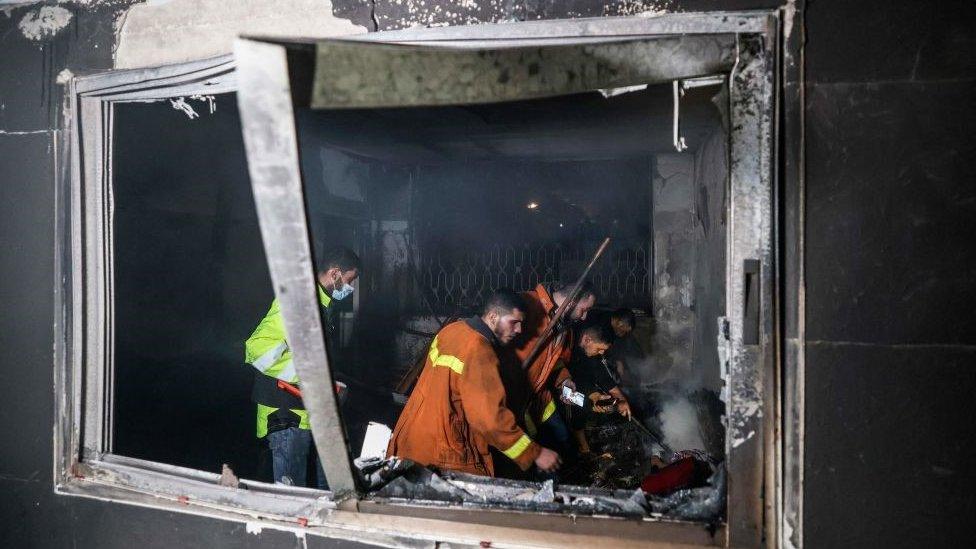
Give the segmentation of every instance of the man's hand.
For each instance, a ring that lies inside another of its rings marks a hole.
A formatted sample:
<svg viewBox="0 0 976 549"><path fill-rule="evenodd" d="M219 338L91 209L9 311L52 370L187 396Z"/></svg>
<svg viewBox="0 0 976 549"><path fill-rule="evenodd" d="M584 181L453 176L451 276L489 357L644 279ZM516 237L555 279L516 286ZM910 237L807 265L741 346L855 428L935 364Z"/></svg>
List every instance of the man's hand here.
<svg viewBox="0 0 976 549"><path fill-rule="evenodd" d="M617 404L617 408L621 415L625 416L629 420L632 416L632 412L627 400L620 400Z"/></svg>
<svg viewBox="0 0 976 549"><path fill-rule="evenodd" d="M606 401L612 399L611 395L606 394L601 392L596 391L587 395L592 404L592 412L601 414L610 413L614 410L614 406L611 404L606 404ZM604 402L604 404L600 406L600 402Z"/></svg>
<svg viewBox="0 0 976 549"><path fill-rule="evenodd" d="M618 411L629 420L632 416L632 412L628 400L618 386L609 390L610 395L614 397Z"/></svg>
<svg viewBox="0 0 976 549"><path fill-rule="evenodd" d="M559 393L563 392L562 391L562 387L567 387L574 391L576 390L576 386L572 379L567 379L561 384ZM566 404L574 404L569 400L560 394L560 401Z"/></svg>
<svg viewBox="0 0 976 549"><path fill-rule="evenodd" d="M558 454L554 451L547 448L542 448L541 452L534 462L537 467L544 472L553 472L559 469L562 462Z"/></svg>

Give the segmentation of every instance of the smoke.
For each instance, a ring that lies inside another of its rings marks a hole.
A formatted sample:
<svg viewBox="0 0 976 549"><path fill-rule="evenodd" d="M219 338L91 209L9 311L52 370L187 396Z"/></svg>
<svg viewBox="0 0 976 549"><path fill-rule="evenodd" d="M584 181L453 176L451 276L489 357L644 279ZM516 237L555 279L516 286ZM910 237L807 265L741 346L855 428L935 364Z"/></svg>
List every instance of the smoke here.
<svg viewBox="0 0 976 549"><path fill-rule="evenodd" d="M681 396L665 401L662 405L658 416L664 441L668 446L677 451L688 449L699 449L704 450L706 446L702 435L697 408L688 398Z"/></svg>
<svg viewBox="0 0 976 549"><path fill-rule="evenodd" d="M724 430L720 418L724 413L723 406L716 391L705 387L699 369L675 365L672 361L644 359L638 363L628 388L631 398L639 402L645 424L660 435L665 445L674 451L691 450L702 450L718 460L724 455ZM652 444L646 448L650 453L664 456L666 453L662 447Z"/></svg>

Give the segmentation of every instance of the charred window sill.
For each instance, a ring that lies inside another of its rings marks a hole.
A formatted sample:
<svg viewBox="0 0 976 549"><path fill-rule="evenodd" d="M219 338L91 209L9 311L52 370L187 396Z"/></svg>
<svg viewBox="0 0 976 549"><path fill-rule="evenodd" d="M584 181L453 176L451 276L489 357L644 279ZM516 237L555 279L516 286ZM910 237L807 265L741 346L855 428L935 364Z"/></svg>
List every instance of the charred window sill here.
<svg viewBox="0 0 976 549"><path fill-rule="evenodd" d="M705 524L714 530L723 518L725 491L724 469L715 475L716 488L709 487L680 490L666 497L647 495L640 488L629 490L566 485L554 485L552 481L533 482L484 477L461 473L445 472L439 475L425 468L414 467L392 480L385 486L373 492L369 499L377 503L395 505L418 505L441 508L450 507L469 509L543 513L576 517L582 516L623 518L634 520L662 520Z"/></svg>

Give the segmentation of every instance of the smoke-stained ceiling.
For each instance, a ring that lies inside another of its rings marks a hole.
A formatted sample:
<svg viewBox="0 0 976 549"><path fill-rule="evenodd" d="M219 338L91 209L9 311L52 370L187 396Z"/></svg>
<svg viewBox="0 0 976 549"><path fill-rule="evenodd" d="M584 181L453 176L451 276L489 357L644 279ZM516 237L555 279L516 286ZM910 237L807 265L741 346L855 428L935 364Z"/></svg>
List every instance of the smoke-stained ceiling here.
<svg viewBox="0 0 976 549"><path fill-rule="evenodd" d="M318 111L303 118L302 132L317 132L315 139L323 145L366 159L398 164L432 164L461 159L472 161L495 159L562 161L601 160L642 156L662 152L672 152L673 99L671 85L661 85L607 98L598 92L488 106ZM719 87L689 89L681 100L681 134L692 151L715 129L719 112L711 101Z"/></svg>

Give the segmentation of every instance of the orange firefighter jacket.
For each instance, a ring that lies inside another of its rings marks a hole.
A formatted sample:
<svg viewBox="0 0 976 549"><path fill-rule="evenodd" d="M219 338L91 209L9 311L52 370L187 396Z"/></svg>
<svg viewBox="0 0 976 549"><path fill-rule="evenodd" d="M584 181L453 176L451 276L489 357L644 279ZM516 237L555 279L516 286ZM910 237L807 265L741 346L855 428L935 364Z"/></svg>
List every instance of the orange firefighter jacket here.
<svg viewBox="0 0 976 549"><path fill-rule="evenodd" d="M529 411L530 419L545 422L557 409L550 390L572 377L565 365L569 364L573 341L572 333L568 329L559 334L555 334L550 337L526 372L529 384L534 395ZM521 294L525 302L527 309L523 323L523 335L515 350L520 365L528 358L537 341L549 325L557 307L548 291L543 285L539 284L535 289Z"/></svg>
<svg viewBox="0 0 976 549"><path fill-rule="evenodd" d="M493 447L512 460L523 470L528 470L541 451L541 447L529 437L517 423L515 416L506 406L506 392L499 374L499 362L496 337L479 317L455 322L443 328L432 341L424 368L410 397L396 425L386 455L410 459L423 465L494 477L495 470L489 446Z"/></svg>

